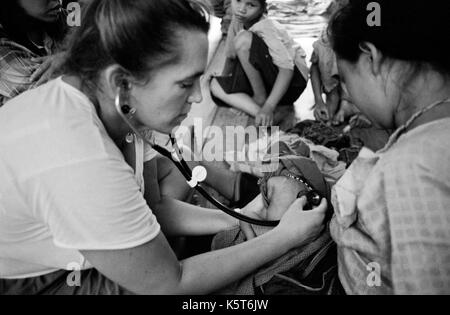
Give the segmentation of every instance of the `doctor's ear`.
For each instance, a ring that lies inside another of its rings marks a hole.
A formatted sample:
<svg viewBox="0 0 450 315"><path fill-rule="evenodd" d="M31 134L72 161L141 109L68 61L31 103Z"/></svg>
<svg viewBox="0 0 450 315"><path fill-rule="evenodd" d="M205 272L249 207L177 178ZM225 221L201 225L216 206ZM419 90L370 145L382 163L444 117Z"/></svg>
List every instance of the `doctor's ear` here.
<svg viewBox="0 0 450 315"><path fill-rule="evenodd" d="M116 84L115 82L115 86L116 85L118 89L120 89L122 93L127 93L132 90L132 84L130 81L130 80L127 75L123 74L120 74L115 77Z"/></svg>
<svg viewBox="0 0 450 315"><path fill-rule="evenodd" d="M383 60L383 56L381 52L376 46L369 42L363 42L359 44L359 47L362 53L361 56L365 58L369 61L370 67L370 69L373 75L379 75L380 73Z"/></svg>
<svg viewBox="0 0 450 315"><path fill-rule="evenodd" d="M125 94L131 91L132 87L132 81L130 75L125 72L120 66L116 65L111 65L104 70L104 77L105 87L112 98L116 95L118 90L121 93Z"/></svg>

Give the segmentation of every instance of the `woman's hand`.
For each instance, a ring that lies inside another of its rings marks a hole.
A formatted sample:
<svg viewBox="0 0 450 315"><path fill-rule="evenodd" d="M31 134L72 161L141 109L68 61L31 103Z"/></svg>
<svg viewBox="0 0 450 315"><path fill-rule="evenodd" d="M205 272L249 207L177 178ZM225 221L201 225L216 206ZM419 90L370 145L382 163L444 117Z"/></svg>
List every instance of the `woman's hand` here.
<svg viewBox="0 0 450 315"><path fill-rule="evenodd" d="M30 82L35 83L36 87L43 84L50 80L52 76L57 69L61 65L63 58L63 53L59 53L57 54L43 57L33 58L32 61L38 63L42 63L36 71L32 74L30 78Z"/></svg>
<svg viewBox="0 0 450 315"><path fill-rule="evenodd" d="M281 220L280 224L276 227L276 231L283 234L283 240L284 238L291 249L314 240L320 235L324 228L324 221L327 209L327 203L325 199L322 200L320 206L310 211L304 211L303 209L307 202L306 198L302 197L301 199L297 199L289 208Z"/></svg>

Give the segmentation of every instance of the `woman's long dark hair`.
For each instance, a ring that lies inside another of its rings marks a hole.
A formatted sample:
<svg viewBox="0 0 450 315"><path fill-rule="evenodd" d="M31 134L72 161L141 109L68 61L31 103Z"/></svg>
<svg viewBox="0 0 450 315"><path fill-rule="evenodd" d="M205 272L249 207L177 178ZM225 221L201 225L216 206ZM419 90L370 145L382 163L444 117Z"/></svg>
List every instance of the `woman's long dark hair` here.
<svg viewBox="0 0 450 315"><path fill-rule="evenodd" d="M32 43L28 37L28 33L31 26L34 28L39 27L56 42L62 42L67 30L67 26L64 15L62 16L56 21L52 23L47 23L39 21L32 17L28 16L23 8L19 4L19 0L2 0L0 12L0 23L3 28L3 34L0 34L1 37L5 37L26 47L35 53L39 55L45 54L45 52L39 49Z"/></svg>

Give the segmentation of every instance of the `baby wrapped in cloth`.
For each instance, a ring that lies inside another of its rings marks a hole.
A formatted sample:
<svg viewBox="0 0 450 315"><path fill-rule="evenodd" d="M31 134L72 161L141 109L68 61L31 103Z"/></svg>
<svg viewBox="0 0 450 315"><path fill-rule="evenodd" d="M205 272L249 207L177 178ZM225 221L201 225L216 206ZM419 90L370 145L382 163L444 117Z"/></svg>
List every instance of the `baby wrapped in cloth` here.
<svg viewBox="0 0 450 315"><path fill-rule="evenodd" d="M306 244L299 244L299 247L293 250L238 282L231 285L216 293L230 295L279 294L329 294L336 289L337 267L335 246L327 228L318 238ZM266 174L260 181L260 188L267 214L265 220L280 220L287 209L295 200L298 194L306 189L305 185L295 178L304 177L312 187L328 200L330 195L330 187L314 161L309 158L309 149L307 145L297 148L295 154L285 143L280 143L280 166L275 172ZM219 233L215 237L212 243L212 249L216 250L232 246L246 241L246 237L241 228L237 228ZM268 186L268 180L277 181L290 181L291 197L286 199L286 195L278 196ZM271 228L252 225L251 230L256 237L268 232Z"/></svg>

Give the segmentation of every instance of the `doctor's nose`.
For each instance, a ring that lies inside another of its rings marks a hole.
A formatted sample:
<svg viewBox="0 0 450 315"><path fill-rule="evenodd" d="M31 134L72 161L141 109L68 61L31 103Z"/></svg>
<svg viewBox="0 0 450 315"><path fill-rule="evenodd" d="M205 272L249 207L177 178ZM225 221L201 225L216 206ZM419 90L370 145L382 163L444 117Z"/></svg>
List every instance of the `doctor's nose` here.
<svg viewBox="0 0 450 315"><path fill-rule="evenodd" d="M196 103L200 103L203 101L203 97L200 84L199 81L195 86L195 87L191 95L189 96L188 101L191 104Z"/></svg>

